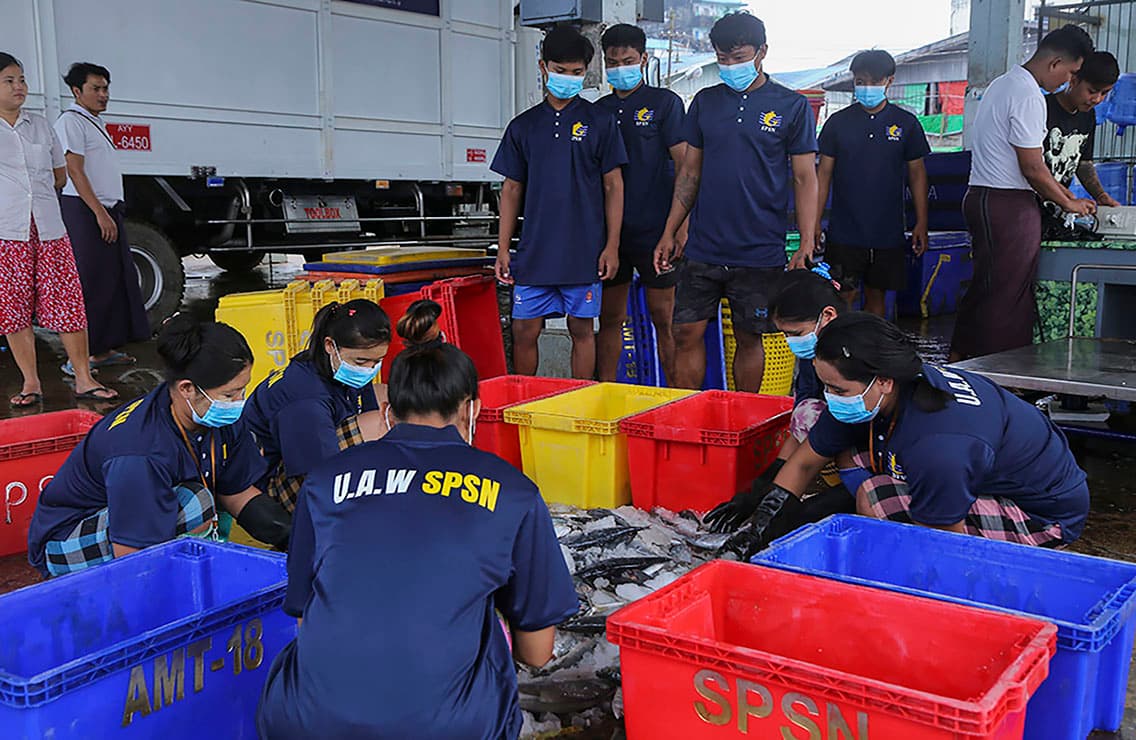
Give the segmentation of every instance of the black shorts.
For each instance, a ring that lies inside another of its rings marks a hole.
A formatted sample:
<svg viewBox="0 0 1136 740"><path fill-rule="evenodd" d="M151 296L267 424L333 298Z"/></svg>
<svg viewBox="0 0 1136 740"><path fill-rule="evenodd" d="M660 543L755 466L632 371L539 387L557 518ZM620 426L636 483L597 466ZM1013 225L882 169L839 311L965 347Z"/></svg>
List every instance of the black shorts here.
<svg viewBox="0 0 1136 740"><path fill-rule="evenodd" d="M834 268L833 277L840 283L844 291L856 290L861 287L869 287L885 291L894 290L904 290L907 282L907 250L901 247L885 249L875 249L843 246L828 241L825 246L825 261Z"/></svg>
<svg viewBox="0 0 1136 740"><path fill-rule="evenodd" d="M656 271L654 267L654 251L625 253L621 250L619 257L619 266L616 276L604 282L604 285L618 286L628 284L632 281L633 271L640 275L641 284L646 288L661 289L674 287L678 281L678 269L673 269L660 275Z"/></svg>
<svg viewBox="0 0 1136 740"><path fill-rule="evenodd" d="M726 267L687 260L676 270L679 274L676 295L674 323L679 324L712 321L717 318L721 298L728 298L734 328L755 335L775 331L768 315L768 301L785 269L779 268Z"/></svg>

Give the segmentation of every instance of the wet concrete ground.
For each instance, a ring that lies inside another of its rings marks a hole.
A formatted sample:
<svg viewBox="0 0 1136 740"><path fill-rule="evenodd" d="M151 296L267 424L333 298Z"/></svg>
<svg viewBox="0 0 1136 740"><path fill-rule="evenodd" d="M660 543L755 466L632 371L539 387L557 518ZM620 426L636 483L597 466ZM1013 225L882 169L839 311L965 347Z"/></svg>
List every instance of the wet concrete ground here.
<svg viewBox="0 0 1136 740"><path fill-rule="evenodd" d="M1078 552L1136 562L1136 445L1076 439L1072 442L1077 458L1088 473L1092 494L1092 510L1082 537L1072 549ZM249 273L239 276L221 272L206 259L191 258L186 260L187 287L182 309L202 318L211 318L219 297L233 293L282 287L302 269L302 258L278 256ZM45 394L43 407L23 411L10 409L5 400L19 390L19 375L5 346L0 356L0 418L24 417L42 411L82 408L104 413L115 407L117 403L76 402L71 385L58 368L66 360L59 341L50 333L37 333L38 363ZM139 360L136 366L102 369L97 379L118 391L124 401L147 392L162 380L153 341L125 348ZM954 317L944 317L926 322L904 322L902 326L915 336L922 354L930 361L944 361ZM36 582L38 577L22 555L0 559L0 594ZM1130 676L1126 718L1121 734L1096 733L1094 740L1110 737L1136 739L1136 665ZM1136 433L1136 418L1113 419L1112 426ZM610 727L593 737L611 737ZM553 336L548 350L558 347Z"/></svg>

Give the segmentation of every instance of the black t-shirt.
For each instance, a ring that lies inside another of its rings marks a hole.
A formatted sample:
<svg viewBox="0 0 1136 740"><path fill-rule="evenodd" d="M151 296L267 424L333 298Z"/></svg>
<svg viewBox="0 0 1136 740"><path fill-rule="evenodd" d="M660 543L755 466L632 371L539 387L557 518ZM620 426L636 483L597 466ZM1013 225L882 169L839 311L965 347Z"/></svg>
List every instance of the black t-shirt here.
<svg viewBox="0 0 1136 740"><path fill-rule="evenodd" d="M1069 113L1058 101L1058 94L1046 95L1047 111L1047 131L1043 146L1045 162L1056 180L1066 187L1070 185L1080 162L1092 162L1095 139L1096 116L1094 111Z"/></svg>

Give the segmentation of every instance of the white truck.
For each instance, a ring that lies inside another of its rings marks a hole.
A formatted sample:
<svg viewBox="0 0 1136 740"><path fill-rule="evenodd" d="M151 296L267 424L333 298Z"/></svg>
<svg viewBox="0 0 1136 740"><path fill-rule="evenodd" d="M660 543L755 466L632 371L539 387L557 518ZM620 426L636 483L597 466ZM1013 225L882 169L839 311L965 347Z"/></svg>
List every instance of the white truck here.
<svg viewBox="0 0 1136 740"><path fill-rule="evenodd" d="M515 0L0 0L0 48L22 59L30 88L27 106L54 120L73 98L61 79L72 62L89 61L108 67L112 77L110 109L103 115L121 153L132 248L152 321L176 311L185 284L181 256L204 253L225 270L251 270L267 252L301 253L312 258L326 251L366 245L443 242L489 245L494 217L497 179L488 169L503 129L515 112L539 100L538 31L515 27Z"/></svg>

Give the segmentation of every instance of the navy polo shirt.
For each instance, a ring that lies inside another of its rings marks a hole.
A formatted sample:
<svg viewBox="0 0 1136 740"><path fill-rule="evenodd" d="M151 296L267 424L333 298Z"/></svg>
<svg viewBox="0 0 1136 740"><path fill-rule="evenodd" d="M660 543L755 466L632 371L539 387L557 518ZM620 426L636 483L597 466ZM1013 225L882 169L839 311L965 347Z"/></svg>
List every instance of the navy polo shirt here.
<svg viewBox="0 0 1136 740"><path fill-rule="evenodd" d="M839 423L827 410L810 433L809 442L817 453L828 458L853 447L866 450L873 425L878 467L886 474L907 482L911 494L910 513L915 522L930 525L952 525L964 519L977 496L998 496L1012 500L1025 512L1048 523L1060 522L1065 543L1079 538L1090 506L1085 474L1078 466L1062 433L1036 408L978 374L923 365L928 382L953 396L942 411L924 412L912 403L910 389L901 401L900 416L890 438L886 439L887 419L877 420L875 424L848 425Z"/></svg>
<svg viewBox="0 0 1136 740"><path fill-rule="evenodd" d="M790 156L813 153L817 150L813 115L805 97L767 78L763 85L750 93L739 93L724 84L701 90L695 97L686 116L685 138L689 145L704 151L699 194L691 215L686 254L692 260L717 265L764 268L784 267L788 208L792 185Z"/></svg>
<svg viewBox="0 0 1136 740"><path fill-rule="evenodd" d="M261 704L260 725L263 737L516 738L521 726L514 664L495 609L520 631L537 631L557 624L578 611L577 597L545 505L533 483L500 458L467 445L453 426L440 429L401 423L380 440L351 448L320 465L307 476L295 514L288 560L289 579L284 612L303 619L297 638L276 660Z"/></svg>
<svg viewBox="0 0 1136 740"><path fill-rule="evenodd" d="M675 168L670 152L671 147L683 142L684 109L681 99L670 90L643 84L624 99L613 92L597 101L597 105L614 115L622 136L629 160L623 171L624 191L624 207L620 249L628 253L652 252L662 236L673 199Z"/></svg>
<svg viewBox="0 0 1136 740"><path fill-rule="evenodd" d="M376 410L378 406L373 385L357 391L333 380L322 377L307 359L294 359L284 370L276 370L257 386L245 407L242 418L253 433L266 459L268 475L283 461L287 477L303 476L325 459L339 452L337 428L346 420L362 412Z"/></svg>
<svg viewBox="0 0 1136 740"><path fill-rule="evenodd" d="M546 100L516 117L507 128L490 168L496 173L524 185L524 221L519 242L509 268L518 285L557 286L588 284L598 281L598 258L606 243L603 175L628 162L624 145L613 117L608 111L578 97L558 112Z"/></svg>
<svg viewBox="0 0 1136 740"><path fill-rule="evenodd" d="M218 429L186 429L193 452L192 457L171 414L171 402L167 383L162 383L148 394L120 408L100 420L73 451L40 496L29 530L29 563L44 572L44 551L47 541L64 538L79 521L108 507L110 541L138 549L168 541L174 538L179 504L172 487L181 482L202 480L220 496L242 493L264 474L264 461L251 434L242 422ZM212 469L215 451L216 471Z"/></svg>
<svg viewBox="0 0 1136 740"><path fill-rule="evenodd" d="M908 163L923 158L931 152L920 121L912 114L889 102L880 112L871 114L858 102L835 113L824 125L819 140L820 153L835 159L831 190L831 206L827 237L841 246L882 249L901 248L906 245L905 226L905 187Z"/></svg>
<svg viewBox="0 0 1136 740"><path fill-rule="evenodd" d="M816 374L812 359L796 358L797 366L795 385L795 406L806 400L825 400L823 385Z"/></svg>

